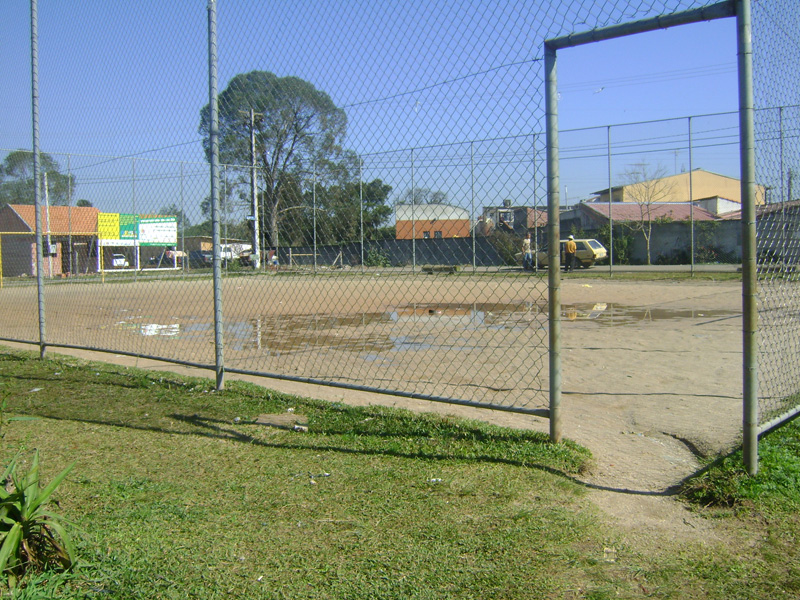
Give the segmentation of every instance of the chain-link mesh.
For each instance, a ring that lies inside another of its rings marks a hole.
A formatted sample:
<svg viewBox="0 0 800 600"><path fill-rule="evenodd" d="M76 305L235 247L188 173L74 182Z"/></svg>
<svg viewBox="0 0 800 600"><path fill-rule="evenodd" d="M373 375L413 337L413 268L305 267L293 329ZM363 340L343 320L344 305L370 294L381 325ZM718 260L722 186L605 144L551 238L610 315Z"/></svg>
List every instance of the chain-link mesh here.
<svg viewBox="0 0 800 600"><path fill-rule="evenodd" d="M429 4L269 3L250 1L219 3L220 224L226 368L525 409L547 405L547 289L543 277L521 269L523 238L531 232L534 260L545 240L543 41L552 37L712 4L677 0L645 2L564 2L541 6L526 2ZM42 70L42 146L45 151L47 216L47 342L134 353L209 365L214 361L211 268L211 207L208 177L209 132L205 3L182 3L143 12L134 6L119 7L111 15L103 4L40 7L40 59L44 65L66 52L72 64L92 64L77 78ZM29 217L14 207L33 203L30 190L2 199L3 295L31 311L3 324L3 338L35 340L38 333ZM655 134L688 149L688 132L624 133L617 127L610 153L620 155ZM731 128L708 117L694 129L697 140ZM28 138L6 138L6 167L16 148L30 148ZM59 102L59 88L66 85L82 89L68 105ZM21 170L4 172L4 182L30 180L23 161ZM17 9L6 17L26 31L28 15ZM28 39L19 35L17 54L24 65ZM79 215L96 228L85 232L71 221ZM674 145L666 144L664 161L674 160ZM20 89L19 106L28 102Z"/></svg>
<svg viewBox="0 0 800 600"><path fill-rule="evenodd" d="M800 261L800 108L797 104L797 92L800 79L800 16L796 2L778 0L769 2L755 2L753 6L754 98L758 110L756 114L756 180L763 188L757 203L757 251L759 282L759 424L766 424L797 409L800 404L800 370L797 359L800 349L800 299L797 268Z"/></svg>

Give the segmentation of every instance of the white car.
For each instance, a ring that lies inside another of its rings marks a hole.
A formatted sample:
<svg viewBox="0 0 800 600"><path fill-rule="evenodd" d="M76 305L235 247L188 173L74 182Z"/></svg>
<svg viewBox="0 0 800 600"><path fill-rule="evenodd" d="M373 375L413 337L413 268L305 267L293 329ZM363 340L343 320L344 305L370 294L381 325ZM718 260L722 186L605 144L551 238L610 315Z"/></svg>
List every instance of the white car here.
<svg viewBox="0 0 800 600"><path fill-rule="evenodd" d="M130 266L128 261L124 254L112 254L112 268L126 268Z"/></svg>

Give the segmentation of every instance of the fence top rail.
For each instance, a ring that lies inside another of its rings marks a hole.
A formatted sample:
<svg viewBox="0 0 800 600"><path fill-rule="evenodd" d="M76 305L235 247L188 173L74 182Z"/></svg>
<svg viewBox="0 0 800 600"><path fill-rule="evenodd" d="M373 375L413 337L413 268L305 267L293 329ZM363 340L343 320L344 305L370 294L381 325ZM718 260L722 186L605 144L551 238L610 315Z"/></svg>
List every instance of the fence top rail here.
<svg viewBox="0 0 800 600"><path fill-rule="evenodd" d="M713 20L735 16L735 4L733 0L726 0L710 6L630 22L550 39L545 41L545 48L555 51L561 49L622 37L634 34L664 29L675 26Z"/></svg>

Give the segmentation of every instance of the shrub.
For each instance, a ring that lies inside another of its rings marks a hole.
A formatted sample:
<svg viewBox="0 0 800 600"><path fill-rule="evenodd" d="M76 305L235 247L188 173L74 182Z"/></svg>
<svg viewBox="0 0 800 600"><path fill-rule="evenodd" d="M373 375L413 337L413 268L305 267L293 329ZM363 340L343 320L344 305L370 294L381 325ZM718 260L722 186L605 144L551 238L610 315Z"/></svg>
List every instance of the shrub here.
<svg viewBox="0 0 800 600"><path fill-rule="evenodd" d="M501 231L495 230L490 234L489 238L490 242L495 249L505 265L516 265L518 262L516 255L520 253L522 240L515 235Z"/></svg>
<svg viewBox="0 0 800 600"><path fill-rule="evenodd" d="M380 249L371 248L366 253L364 260L364 265L368 267L390 267L391 263L389 257Z"/></svg>

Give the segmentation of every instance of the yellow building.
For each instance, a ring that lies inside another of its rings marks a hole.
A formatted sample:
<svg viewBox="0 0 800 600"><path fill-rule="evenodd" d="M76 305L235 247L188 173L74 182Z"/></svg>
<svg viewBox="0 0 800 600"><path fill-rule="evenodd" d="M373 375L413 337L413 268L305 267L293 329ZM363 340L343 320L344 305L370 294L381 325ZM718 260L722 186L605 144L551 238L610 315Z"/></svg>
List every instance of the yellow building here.
<svg viewBox="0 0 800 600"><path fill-rule="evenodd" d="M652 180L613 187L613 202L637 202L637 196L642 195L642 188L647 188L645 193L653 195L652 202L690 202L690 173L691 175L691 200L696 202L714 198L721 198L741 207L741 184L739 179L714 173L700 169ZM761 205L767 202L764 186L756 185L756 204ZM608 189L595 192L599 197L596 201L607 203L609 198Z"/></svg>

